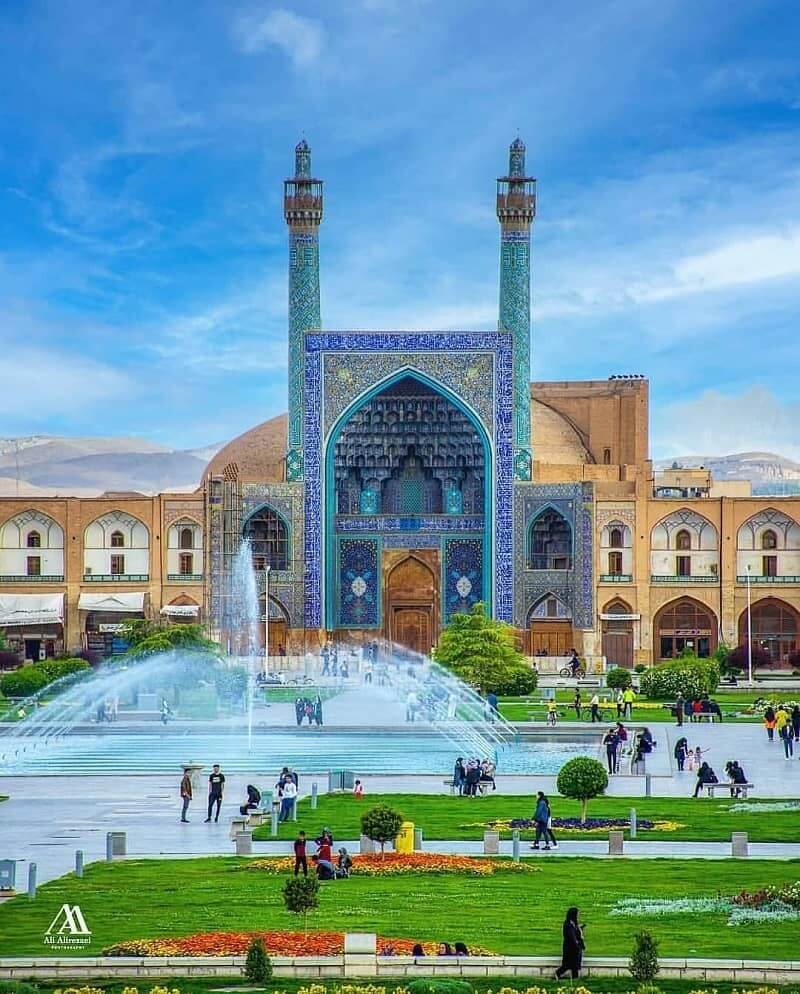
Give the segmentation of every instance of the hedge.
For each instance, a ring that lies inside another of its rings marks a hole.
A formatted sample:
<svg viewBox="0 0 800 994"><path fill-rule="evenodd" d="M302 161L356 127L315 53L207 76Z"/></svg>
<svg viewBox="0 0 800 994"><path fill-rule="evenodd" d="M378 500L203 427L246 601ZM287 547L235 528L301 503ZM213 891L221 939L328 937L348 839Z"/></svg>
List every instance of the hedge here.
<svg viewBox="0 0 800 994"><path fill-rule="evenodd" d="M685 698L696 699L715 692L720 680L720 671L717 663L712 660L692 658L682 658L654 666L641 675L640 686L642 693L650 699L668 698L675 699L680 692Z"/></svg>
<svg viewBox="0 0 800 994"><path fill-rule="evenodd" d="M6 697L29 697L39 692L54 681L70 674L90 669L89 664L83 660L70 658L49 660L39 663L29 664L3 674L0 678L0 692Z"/></svg>

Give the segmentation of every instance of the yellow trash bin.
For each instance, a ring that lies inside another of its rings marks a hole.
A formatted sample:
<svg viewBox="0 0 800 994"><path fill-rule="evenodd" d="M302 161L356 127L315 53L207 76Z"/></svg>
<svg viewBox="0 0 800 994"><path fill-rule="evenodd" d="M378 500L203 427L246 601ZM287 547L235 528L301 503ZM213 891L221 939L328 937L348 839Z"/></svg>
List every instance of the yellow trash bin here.
<svg viewBox="0 0 800 994"><path fill-rule="evenodd" d="M406 821L401 824L400 831L395 842L395 848L398 853L412 853L414 850L414 823Z"/></svg>

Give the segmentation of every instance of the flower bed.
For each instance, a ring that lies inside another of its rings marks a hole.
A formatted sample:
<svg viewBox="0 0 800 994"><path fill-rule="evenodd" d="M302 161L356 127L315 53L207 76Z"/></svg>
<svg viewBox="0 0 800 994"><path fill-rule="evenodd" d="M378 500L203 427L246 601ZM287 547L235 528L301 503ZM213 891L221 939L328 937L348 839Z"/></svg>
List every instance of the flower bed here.
<svg viewBox="0 0 800 994"><path fill-rule="evenodd" d="M180 937L126 940L105 948L102 954L108 956L220 956L245 954L253 938L262 938L270 956L342 956L344 949L344 933L319 931L309 933L286 931L268 931L264 932L209 932ZM377 940L378 955L410 955L418 939L388 938L379 936ZM438 942L425 941L420 943L426 955L436 955ZM489 950L473 948L473 955L494 955Z"/></svg>
<svg viewBox="0 0 800 994"><path fill-rule="evenodd" d="M471 876L488 876L500 872L539 872L539 868L526 863L514 863L508 860L490 860L473 857L418 852L409 854L392 852L387 852L382 855L378 853L353 856L352 874L362 876L385 876L415 874L453 874ZM275 857L251 861L245 866L247 870L265 871L276 874L293 871L294 861L291 857Z"/></svg>
<svg viewBox="0 0 800 994"><path fill-rule="evenodd" d="M552 818L552 827L566 833L577 832L603 832L613 829L627 829L631 826L628 818L588 818L584 824L576 817L568 818ZM519 818L507 820L496 820L459 827L484 827L504 831L509 831L514 829L525 830L535 829L536 825L532 818ZM664 820L655 821L643 818L637 820L637 828L644 830L673 831L685 827L682 823Z"/></svg>
<svg viewBox="0 0 800 994"><path fill-rule="evenodd" d="M774 887L769 886L755 892L743 891L732 897L683 898L667 899L645 898L629 898L620 900L609 912L610 916L653 917L672 915L683 915L728 914L728 926L757 923L800 921L800 880L793 883Z"/></svg>

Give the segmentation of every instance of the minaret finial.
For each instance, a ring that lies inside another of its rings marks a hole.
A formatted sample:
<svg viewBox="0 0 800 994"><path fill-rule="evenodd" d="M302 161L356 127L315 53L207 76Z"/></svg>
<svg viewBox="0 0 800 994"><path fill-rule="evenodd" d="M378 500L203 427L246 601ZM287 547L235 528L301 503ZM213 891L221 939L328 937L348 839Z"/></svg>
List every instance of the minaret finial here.
<svg viewBox="0 0 800 994"><path fill-rule="evenodd" d="M311 178L311 150L309 145L304 136L296 146L295 151L295 178Z"/></svg>

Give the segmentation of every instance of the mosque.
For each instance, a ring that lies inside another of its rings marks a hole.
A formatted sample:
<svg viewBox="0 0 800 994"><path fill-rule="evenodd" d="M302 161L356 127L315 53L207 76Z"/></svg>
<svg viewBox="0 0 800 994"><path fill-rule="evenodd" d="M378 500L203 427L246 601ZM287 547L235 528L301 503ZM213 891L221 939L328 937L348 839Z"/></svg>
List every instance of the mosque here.
<svg viewBox="0 0 800 994"><path fill-rule="evenodd" d="M500 229L498 327L482 331L323 331L320 292L320 233L324 211L323 181L314 177L308 143L296 146L294 175L284 183L284 211L289 241L288 413L258 425L224 447L210 462L198 491L181 495L104 494L101 498L0 499L0 624L27 658L81 645L114 652L125 618L164 615L175 620L200 620L222 641L233 635L232 568L243 538L249 539L272 654L298 654L332 639L355 642L385 639L427 653L452 615L482 600L492 615L515 626L528 655L562 656L574 647L583 655L629 666L675 655L687 646L707 656L721 640L732 646L743 640L748 597L753 635L780 666L797 652L800 597L800 499L751 497L747 485L719 484L700 469L655 476L649 458L647 381L642 376L615 374L599 382L530 382L531 235L536 212L536 180L527 174L525 145L518 137L510 146L506 174L497 180L496 211Z"/></svg>

